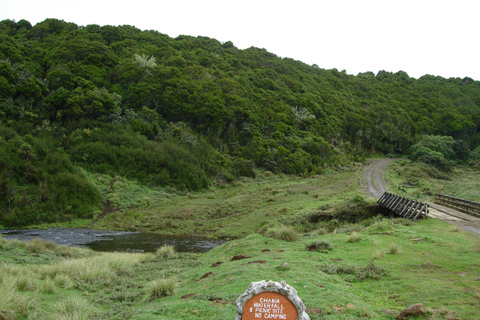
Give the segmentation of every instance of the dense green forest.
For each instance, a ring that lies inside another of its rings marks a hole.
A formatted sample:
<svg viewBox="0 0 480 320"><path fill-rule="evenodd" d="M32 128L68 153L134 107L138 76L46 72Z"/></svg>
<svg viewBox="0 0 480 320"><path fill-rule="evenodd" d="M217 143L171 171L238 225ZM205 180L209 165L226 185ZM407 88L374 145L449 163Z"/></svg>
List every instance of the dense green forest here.
<svg viewBox="0 0 480 320"><path fill-rule="evenodd" d="M82 26L55 19L48 19L34 26L27 21L3 20L0 26L0 224L12 226L74 218L89 218L106 204L100 191L88 174L93 173L122 176L152 187L167 187L179 190L200 190L232 181L241 176L254 176L259 169L305 176L321 173L328 169L360 161L373 154L405 154L411 151L412 158L431 163L446 172L456 162L480 161L480 82L469 78L445 78L427 75L415 80L403 72L367 72L354 76L335 69L327 70L287 58L281 58L265 50L252 47L241 51L231 42L222 43L212 38L184 36L173 38L156 31L143 31L131 26Z"/></svg>

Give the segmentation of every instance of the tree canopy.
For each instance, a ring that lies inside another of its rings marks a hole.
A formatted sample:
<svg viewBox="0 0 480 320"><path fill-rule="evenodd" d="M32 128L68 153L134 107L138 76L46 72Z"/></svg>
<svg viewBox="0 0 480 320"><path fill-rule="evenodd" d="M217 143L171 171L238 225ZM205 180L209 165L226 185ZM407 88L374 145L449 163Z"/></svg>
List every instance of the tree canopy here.
<svg viewBox="0 0 480 320"><path fill-rule="evenodd" d="M0 200L2 221L17 221L16 213L30 207L36 220L54 220L66 212L80 217L103 204L83 171L122 175L152 186L168 186L188 190L200 190L216 183L231 181L240 175L253 176L258 168L290 174L305 175L320 174L327 168L361 160L371 153L404 153L425 136L445 136L442 146L453 143L453 154L446 154L429 143L414 151L420 158L421 150L449 161L477 156L480 143L480 82L469 78L445 78L426 75L416 80L404 72L361 73L357 77L335 69L327 70L287 58L281 58L265 50L253 47L240 51L231 41L223 43L211 38L184 36L173 38L152 30L140 30L132 26L82 26L55 19L48 19L33 26L27 21L0 21ZM62 201L72 194L79 197L71 203ZM85 194L73 193L74 188L84 190ZM57 216L48 212L60 212Z"/></svg>

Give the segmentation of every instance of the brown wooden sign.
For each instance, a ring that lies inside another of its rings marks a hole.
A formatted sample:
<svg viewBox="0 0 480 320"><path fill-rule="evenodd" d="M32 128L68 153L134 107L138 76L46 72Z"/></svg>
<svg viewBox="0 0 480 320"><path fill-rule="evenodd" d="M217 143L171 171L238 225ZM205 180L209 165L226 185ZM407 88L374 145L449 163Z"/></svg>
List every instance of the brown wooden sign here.
<svg viewBox="0 0 480 320"><path fill-rule="evenodd" d="M297 310L293 303L289 299L280 293L264 291L254 296L247 301L244 307L244 312L241 320L256 320L271 319L294 320L298 318Z"/></svg>

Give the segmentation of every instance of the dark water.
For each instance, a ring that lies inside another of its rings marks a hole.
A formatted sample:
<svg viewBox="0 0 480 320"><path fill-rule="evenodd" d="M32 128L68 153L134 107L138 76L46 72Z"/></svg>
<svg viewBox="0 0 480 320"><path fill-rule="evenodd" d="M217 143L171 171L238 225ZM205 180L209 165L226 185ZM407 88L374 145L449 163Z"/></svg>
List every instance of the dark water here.
<svg viewBox="0 0 480 320"><path fill-rule="evenodd" d="M47 240L54 241L58 244L70 246L87 247L97 251L139 252L153 252L159 247L166 245L170 245L175 247L176 252L206 252L226 242L226 240L218 240L206 238L164 235L152 233L107 231L82 229L60 228L52 228L47 230L0 230L0 234L3 234L5 238L9 239L14 238L24 241L40 238Z"/></svg>

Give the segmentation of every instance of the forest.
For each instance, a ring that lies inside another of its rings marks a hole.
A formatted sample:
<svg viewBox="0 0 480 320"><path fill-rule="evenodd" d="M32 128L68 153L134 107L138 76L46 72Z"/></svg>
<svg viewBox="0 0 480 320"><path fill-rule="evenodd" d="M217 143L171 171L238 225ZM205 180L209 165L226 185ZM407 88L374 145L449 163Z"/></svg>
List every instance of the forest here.
<svg viewBox="0 0 480 320"><path fill-rule="evenodd" d="M426 75L416 80L404 72L365 72L355 76L336 69L328 70L288 58L283 58L260 48L237 49L231 41L223 43L207 37L180 36L173 38L156 31L139 29L133 26L82 26L56 19L48 19L33 26L27 21L3 20L0 24L0 223L8 227L78 218L90 218L107 204L90 174L94 173L125 177L152 188L198 191L232 182L241 177L253 177L262 170L305 177L361 162L368 157L383 155L410 155L411 159L427 163L446 173L456 164L480 166L480 82L467 77L446 79L439 76Z"/></svg>

